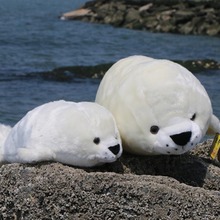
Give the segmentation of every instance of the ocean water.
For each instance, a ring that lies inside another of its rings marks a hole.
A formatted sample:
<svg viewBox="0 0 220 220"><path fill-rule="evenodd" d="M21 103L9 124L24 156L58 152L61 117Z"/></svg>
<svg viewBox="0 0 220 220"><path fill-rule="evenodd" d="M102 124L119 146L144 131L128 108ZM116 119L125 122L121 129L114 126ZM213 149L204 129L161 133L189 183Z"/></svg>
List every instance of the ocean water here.
<svg viewBox="0 0 220 220"><path fill-rule="evenodd" d="M200 36L188 36L171 34L151 33L149 32L116 28L106 25L92 24L79 21L63 21L58 18L61 14L77 8L84 4L86 0L7 0L0 0L0 122L3 123L13 125L24 116L26 112L39 105L49 101L62 99L76 101L93 101L100 81L97 79L77 79L69 83L65 82L49 81L36 77L34 78L25 76L28 73L39 72L51 70L58 67L69 66L91 66L104 63L115 62L119 59L130 55L139 54L149 56L156 58L162 58L178 60L201 59L213 59L220 62L220 38L216 37ZM214 113L220 118L220 71L205 71L196 74L209 93L211 99L213 104Z"/></svg>

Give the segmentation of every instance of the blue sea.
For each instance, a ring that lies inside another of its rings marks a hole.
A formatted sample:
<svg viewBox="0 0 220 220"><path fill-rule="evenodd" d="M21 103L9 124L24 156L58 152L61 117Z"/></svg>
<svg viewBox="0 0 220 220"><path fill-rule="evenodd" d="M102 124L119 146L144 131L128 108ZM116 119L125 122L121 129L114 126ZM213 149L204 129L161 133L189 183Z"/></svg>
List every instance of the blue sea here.
<svg viewBox="0 0 220 220"><path fill-rule="evenodd" d="M46 102L61 99L76 101L94 101L96 92L100 81L99 79L80 79L75 81L67 82L50 81L37 77L27 77L28 73L36 73L51 70L55 68L69 66L93 66L99 64L114 62L124 57L136 54L140 54L157 58L163 58L176 60L205 59L213 59L220 62L220 38L216 37L183 35L156 33L118 28L106 25L92 24L79 21L65 21L58 19L61 14L78 8L84 4L87 0L0 0L0 122L3 123L13 125L24 116L26 112L37 106ZM220 71L205 71L195 74L207 89L213 104L214 113L220 118Z"/></svg>

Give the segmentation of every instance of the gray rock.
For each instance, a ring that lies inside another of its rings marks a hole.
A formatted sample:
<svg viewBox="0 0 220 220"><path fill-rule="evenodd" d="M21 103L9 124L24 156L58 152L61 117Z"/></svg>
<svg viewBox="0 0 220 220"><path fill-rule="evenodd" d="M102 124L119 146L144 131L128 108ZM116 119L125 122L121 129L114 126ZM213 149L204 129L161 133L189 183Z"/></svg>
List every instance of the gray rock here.
<svg viewBox="0 0 220 220"><path fill-rule="evenodd" d="M143 157L125 154L120 160L112 164L108 164L102 167L82 169L68 166L57 163L42 163L30 165L12 164L8 164L0 166L0 219L76 219L191 219L219 219L220 213L220 163L210 160L207 153L212 141L207 141L189 154L178 156L165 156Z"/></svg>

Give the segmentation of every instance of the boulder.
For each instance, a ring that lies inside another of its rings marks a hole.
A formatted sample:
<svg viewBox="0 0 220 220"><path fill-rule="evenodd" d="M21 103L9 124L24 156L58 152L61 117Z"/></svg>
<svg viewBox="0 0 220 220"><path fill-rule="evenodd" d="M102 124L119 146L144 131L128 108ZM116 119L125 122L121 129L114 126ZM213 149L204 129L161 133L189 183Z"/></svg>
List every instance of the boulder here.
<svg viewBox="0 0 220 220"><path fill-rule="evenodd" d="M88 219L199 219L217 219L220 215L220 163L209 159L208 152L211 141L206 141L189 154L178 156L163 156L143 157L126 154L118 161L112 164L107 164L101 167L83 169L64 165L59 163L41 163L28 165L26 164L5 164L0 167L0 219Z"/></svg>

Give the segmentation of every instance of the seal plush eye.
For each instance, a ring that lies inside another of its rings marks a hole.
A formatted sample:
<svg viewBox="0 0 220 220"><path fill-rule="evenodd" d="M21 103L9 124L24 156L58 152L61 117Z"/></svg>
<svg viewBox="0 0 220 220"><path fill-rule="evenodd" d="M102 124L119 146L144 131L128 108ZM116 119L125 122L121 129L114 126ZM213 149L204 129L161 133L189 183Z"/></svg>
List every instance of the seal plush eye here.
<svg viewBox="0 0 220 220"><path fill-rule="evenodd" d="M100 142L100 138L99 137L95 137L93 141L94 143L98 145Z"/></svg>
<svg viewBox="0 0 220 220"><path fill-rule="evenodd" d="M157 134L159 130L159 127L155 125L153 125L152 127L151 125L150 132L153 134Z"/></svg>
<svg viewBox="0 0 220 220"><path fill-rule="evenodd" d="M194 121L196 117L196 113L194 113L190 119L190 120Z"/></svg>

